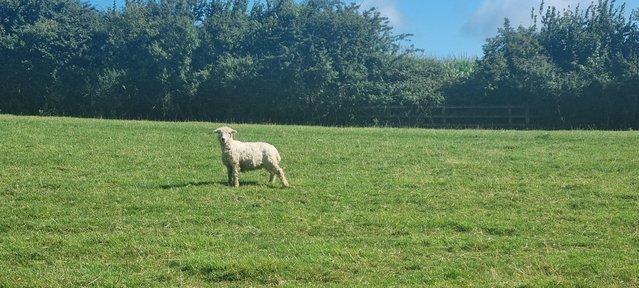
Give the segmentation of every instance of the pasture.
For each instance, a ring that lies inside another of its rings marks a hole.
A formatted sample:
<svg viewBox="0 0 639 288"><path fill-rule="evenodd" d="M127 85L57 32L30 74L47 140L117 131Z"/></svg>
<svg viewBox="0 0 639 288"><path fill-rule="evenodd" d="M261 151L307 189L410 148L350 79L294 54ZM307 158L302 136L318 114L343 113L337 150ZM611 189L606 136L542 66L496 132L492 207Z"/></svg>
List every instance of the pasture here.
<svg viewBox="0 0 639 288"><path fill-rule="evenodd" d="M219 145L211 133L217 124L0 116L0 287L138 286L196 287L215 286L433 286L542 287L546 286L617 287L639 286L639 134L635 132L572 131L568 132L398 129L392 128L336 128L268 125L233 125L240 141L268 141L280 149L282 164L294 188L282 189L280 183L268 185L265 170L242 174L240 189L226 187L226 171L220 160Z"/></svg>

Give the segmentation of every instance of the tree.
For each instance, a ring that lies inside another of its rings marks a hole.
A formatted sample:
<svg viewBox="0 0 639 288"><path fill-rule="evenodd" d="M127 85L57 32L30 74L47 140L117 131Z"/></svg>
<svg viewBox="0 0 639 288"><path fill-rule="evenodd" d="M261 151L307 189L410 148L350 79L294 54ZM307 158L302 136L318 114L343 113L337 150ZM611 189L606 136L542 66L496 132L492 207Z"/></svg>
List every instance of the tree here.
<svg viewBox="0 0 639 288"><path fill-rule="evenodd" d="M0 111L31 114L42 113L69 114L83 114L84 108L90 104L90 92L92 84L96 79L96 68L100 63L99 47L102 36L102 22L98 12L86 4L71 0L5 0L0 2L0 18L4 19L0 31L0 90L2 94L0 102Z"/></svg>
<svg viewBox="0 0 639 288"><path fill-rule="evenodd" d="M483 103L518 104L531 105L545 121L540 123L547 126L580 127L618 128L639 125L636 96L632 80L637 69L637 58L639 46L636 39L637 27L636 22L626 17L624 5L616 5L615 1L600 0L584 9L577 7L573 10L559 11L553 7L544 7L543 2L540 9L540 22L528 28L520 27L513 30L507 21L496 37L489 39L484 47L485 57L478 61L473 82L484 99Z"/></svg>
<svg viewBox="0 0 639 288"><path fill-rule="evenodd" d="M187 118L192 105L191 101L198 84L197 72L192 69L192 54L199 44L195 25L194 4L184 0L166 0L158 2L128 1L122 11L111 11L107 14L108 54L109 64L101 74L103 87L104 106L109 107L105 112L112 116L120 115L130 118L137 117L159 119Z"/></svg>

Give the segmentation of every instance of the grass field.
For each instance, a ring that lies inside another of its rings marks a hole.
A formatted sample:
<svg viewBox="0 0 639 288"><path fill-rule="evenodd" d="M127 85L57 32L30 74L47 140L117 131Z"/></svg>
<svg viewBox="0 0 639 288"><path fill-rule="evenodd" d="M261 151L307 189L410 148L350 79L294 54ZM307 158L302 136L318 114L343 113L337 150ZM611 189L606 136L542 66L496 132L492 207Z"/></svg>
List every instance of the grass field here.
<svg viewBox="0 0 639 288"><path fill-rule="evenodd" d="M177 123L0 116L0 287L149 286L259 286L263 285L318 286L414 285L512 287L578 286L587 287L639 287L639 134L635 132L571 132L390 129L380 128L331 128L295 126L235 125L239 140L271 142L279 148L293 189L267 184L267 172L251 172L241 175L242 187L235 189L225 186L226 169L221 164L219 146L210 133L217 125L209 123Z"/></svg>

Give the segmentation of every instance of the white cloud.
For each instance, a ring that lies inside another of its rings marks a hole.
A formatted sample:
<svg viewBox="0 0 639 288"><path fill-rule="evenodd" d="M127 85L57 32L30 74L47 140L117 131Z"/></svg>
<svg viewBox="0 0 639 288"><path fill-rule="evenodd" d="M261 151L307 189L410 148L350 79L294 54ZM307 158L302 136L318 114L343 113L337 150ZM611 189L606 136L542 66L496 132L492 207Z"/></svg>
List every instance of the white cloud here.
<svg viewBox="0 0 639 288"><path fill-rule="evenodd" d="M381 13L381 15L387 18L391 26L396 27L401 27L404 23L404 17L403 13L399 10L397 6L398 0L363 0L360 4L360 9L365 10L372 8L374 8Z"/></svg>
<svg viewBox="0 0 639 288"><path fill-rule="evenodd" d="M504 18L509 18L514 27L521 25L527 25L531 24L530 14L533 7L537 11L541 1L539 0L483 0L483 2L474 12L462 28L462 32L469 35L484 37L490 36L495 34L498 28L502 26ZM592 0L545 0L546 6L553 6L559 9L570 9L574 8L578 5L586 5L592 2Z"/></svg>

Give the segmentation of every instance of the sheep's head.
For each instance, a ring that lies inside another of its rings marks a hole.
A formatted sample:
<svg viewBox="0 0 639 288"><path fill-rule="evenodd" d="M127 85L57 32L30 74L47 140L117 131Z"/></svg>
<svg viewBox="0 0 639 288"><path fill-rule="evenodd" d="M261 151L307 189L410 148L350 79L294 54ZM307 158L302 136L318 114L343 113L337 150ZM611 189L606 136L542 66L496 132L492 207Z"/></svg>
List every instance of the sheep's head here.
<svg viewBox="0 0 639 288"><path fill-rule="evenodd" d="M214 129L214 133L218 134L218 138L221 144L225 144L234 139L234 136L237 131L229 127L221 127L215 130Z"/></svg>

